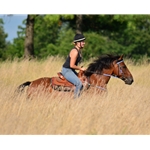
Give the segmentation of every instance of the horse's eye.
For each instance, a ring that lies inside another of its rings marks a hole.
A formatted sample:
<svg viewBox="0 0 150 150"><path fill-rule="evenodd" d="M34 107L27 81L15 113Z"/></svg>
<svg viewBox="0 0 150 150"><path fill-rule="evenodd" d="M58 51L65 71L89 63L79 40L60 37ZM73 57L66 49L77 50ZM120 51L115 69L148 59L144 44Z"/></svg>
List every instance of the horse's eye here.
<svg viewBox="0 0 150 150"><path fill-rule="evenodd" d="M124 69L128 68L126 66L122 66L123 70Z"/></svg>

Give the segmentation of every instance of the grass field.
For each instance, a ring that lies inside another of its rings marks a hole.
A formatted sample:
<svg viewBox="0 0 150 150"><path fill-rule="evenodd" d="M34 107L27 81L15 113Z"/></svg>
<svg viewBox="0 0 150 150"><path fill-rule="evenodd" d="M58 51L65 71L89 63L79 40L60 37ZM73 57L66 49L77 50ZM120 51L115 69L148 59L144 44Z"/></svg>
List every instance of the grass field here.
<svg viewBox="0 0 150 150"><path fill-rule="evenodd" d="M56 73L61 70L63 59L58 57L51 57L44 61L20 61L14 60L13 62L7 61L0 64L0 125L0 134L5 135L29 135L27 134L42 135L79 135L81 134L88 135L145 135L150 134L150 79L149 75L150 65L144 61L138 65L134 65L131 60L125 60L126 63L134 78L134 83L131 85L127 85L122 81L113 77L108 84L108 92L107 96L103 96L83 93L79 99L75 100L71 99L67 94L62 97L54 97L54 95L41 95L31 101L26 99L26 95L24 92L22 95L14 96L14 92L18 85L29 80L31 81L41 77L49 77L56 76ZM86 66L89 62L83 64Z"/></svg>

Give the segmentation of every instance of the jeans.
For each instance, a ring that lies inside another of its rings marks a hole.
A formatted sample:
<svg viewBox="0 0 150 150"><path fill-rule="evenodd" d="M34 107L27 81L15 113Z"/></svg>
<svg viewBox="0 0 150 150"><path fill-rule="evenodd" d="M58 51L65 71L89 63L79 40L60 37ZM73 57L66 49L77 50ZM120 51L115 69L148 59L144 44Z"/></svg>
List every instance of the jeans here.
<svg viewBox="0 0 150 150"><path fill-rule="evenodd" d="M74 84L76 88L75 87L74 94L74 98L78 98L80 95L80 93L83 88L82 82L80 80L77 76L77 73L71 69L70 68L66 68L62 67L62 71L61 72L66 79L70 82Z"/></svg>

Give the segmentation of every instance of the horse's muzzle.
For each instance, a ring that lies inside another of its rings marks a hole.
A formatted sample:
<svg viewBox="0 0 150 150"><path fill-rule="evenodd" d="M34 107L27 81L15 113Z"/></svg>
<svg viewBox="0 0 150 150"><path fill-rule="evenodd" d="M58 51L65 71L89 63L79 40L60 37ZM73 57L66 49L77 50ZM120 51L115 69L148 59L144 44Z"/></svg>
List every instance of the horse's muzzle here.
<svg viewBox="0 0 150 150"><path fill-rule="evenodd" d="M125 83L126 84L130 85L134 82L133 78L126 78L124 79L123 79Z"/></svg>

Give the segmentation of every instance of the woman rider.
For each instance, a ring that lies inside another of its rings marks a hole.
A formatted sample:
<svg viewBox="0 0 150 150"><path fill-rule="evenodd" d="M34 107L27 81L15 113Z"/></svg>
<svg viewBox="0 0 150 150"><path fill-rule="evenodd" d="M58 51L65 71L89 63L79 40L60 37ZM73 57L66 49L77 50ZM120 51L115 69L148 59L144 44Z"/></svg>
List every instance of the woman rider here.
<svg viewBox="0 0 150 150"><path fill-rule="evenodd" d="M77 72L74 70L80 70L85 71L85 68L77 66L79 65L77 64L81 61L82 57L81 52L82 48L84 48L85 42L85 38L83 34L76 34L74 37L74 48L71 49L67 58L65 62L62 67L62 71L61 71L63 75L67 80L75 85L74 96L76 98L80 96L80 93L83 88L82 82L80 80L77 76Z"/></svg>

